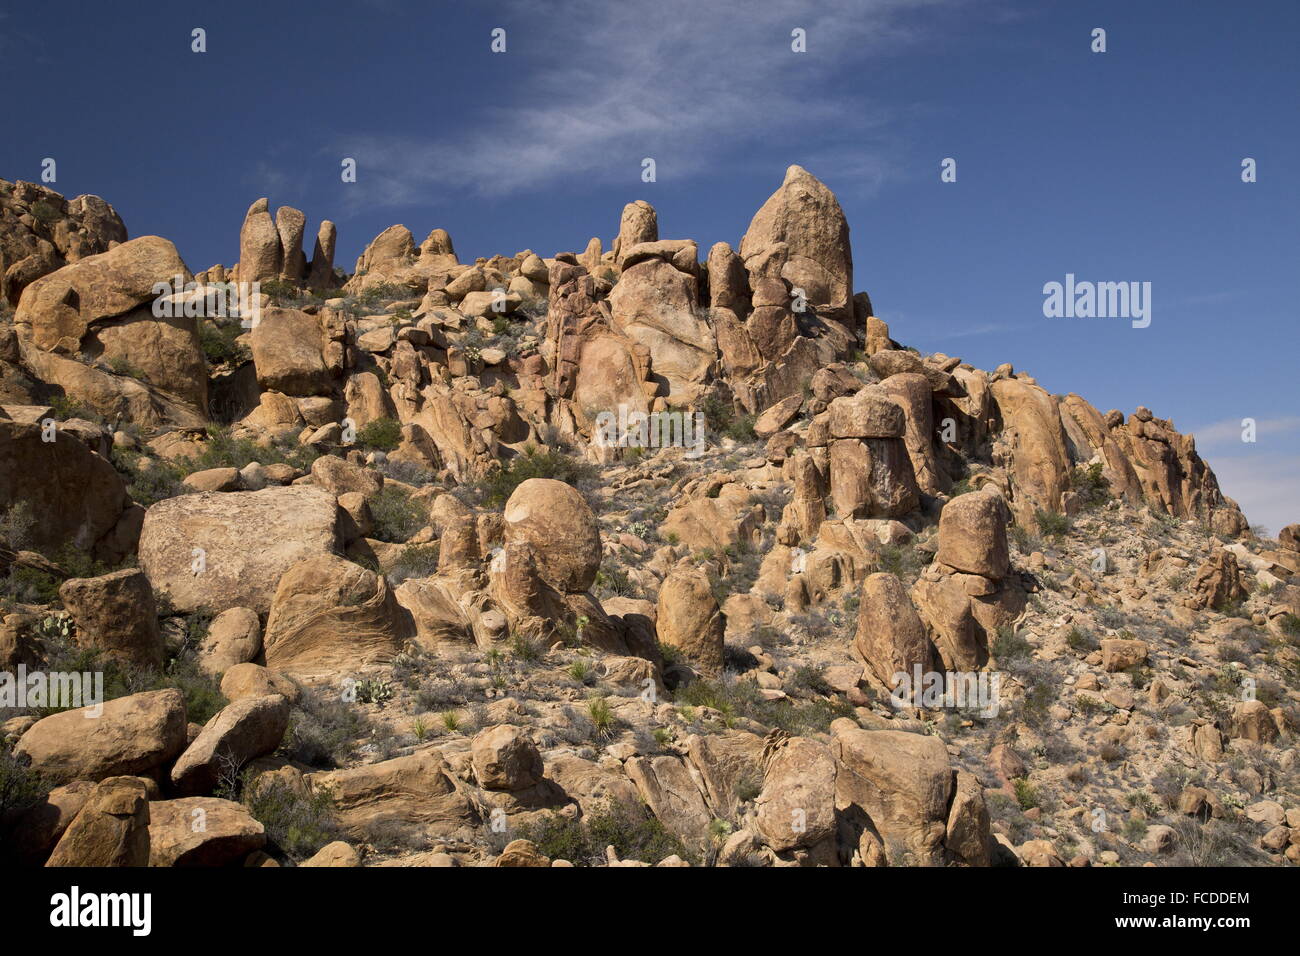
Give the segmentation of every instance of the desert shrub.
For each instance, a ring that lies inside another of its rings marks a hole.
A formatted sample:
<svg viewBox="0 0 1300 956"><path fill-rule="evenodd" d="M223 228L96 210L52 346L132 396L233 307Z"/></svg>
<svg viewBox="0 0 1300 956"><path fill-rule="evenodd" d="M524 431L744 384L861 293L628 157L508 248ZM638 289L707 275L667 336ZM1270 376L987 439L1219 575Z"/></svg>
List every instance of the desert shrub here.
<svg viewBox="0 0 1300 956"><path fill-rule="evenodd" d="M1065 515L1040 509L1036 509L1034 517L1040 533L1048 537L1057 538L1064 536L1069 532L1071 525L1069 518Z"/></svg>
<svg viewBox="0 0 1300 956"><path fill-rule="evenodd" d="M246 348L236 340L246 331L238 319L211 320L199 320L198 327L200 346L210 366L214 367L239 365L250 360L251 356Z"/></svg>
<svg viewBox="0 0 1300 956"><path fill-rule="evenodd" d="M1075 468L1070 477L1071 488L1079 497L1085 508L1095 509L1104 505L1110 500L1109 482L1103 474L1103 465L1098 461L1085 466L1079 466Z"/></svg>
<svg viewBox="0 0 1300 956"><path fill-rule="evenodd" d="M44 801L51 788L24 760L12 754L10 746L0 737L0 819L7 821ZM5 839L12 829L7 825L0 828L0 853L5 849Z"/></svg>
<svg viewBox="0 0 1300 956"><path fill-rule="evenodd" d="M399 543L407 540L428 524L428 509L397 485L387 485L370 498L368 503L373 517L375 537L382 541Z"/></svg>
<svg viewBox="0 0 1300 956"><path fill-rule="evenodd" d="M1039 805L1039 793L1037 787L1024 777L1017 777L1012 782L1017 802L1022 810L1027 810Z"/></svg>
<svg viewBox="0 0 1300 956"><path fill-rule="evenodd" d="M476 492L481 503L492 508L503 507L510 496L521 483L532 478L546 478L559 480L576 487L596 474L594 466L553 449L544 449L530 445L517 457L478 484Z"/></svg>
<svg viewBox="0 0 1300 956"><path fill-rule="evenodd" d="M114 447L111 452L111 462L126 481L128 491L133 501L147 507L157 502L183 493L182 481L186 473L183 467L159 457L148 457L148 466L143 463L147 456L126 449Z"/></svg>
<svg viewBox="0 0 1300 956"><path fill-rule="evenodd" d="M704 414L705 425L710 435L728 437L741 444L752 442L758 440L754 428L754 416L738 412L733 402L715 394L706 398L700 410Z"/></svg>
<svg viewBox="0 0 1300 956"><path fill-rule="evenodd" d="M1066 644L1074 651L1085 654L1097 649L1099 645L1098 640L1089 632L1074 626L1066 636Z"/></svg>
<svg viewBox="0 0 1300 956"><path fill-rule="evenodd" d="M387 575L388 582L393 587L410 578L422 578L430 576L436 572L439 560L440 546L438 542L428 544L407 544L401 552L396 563Z"/></svg>
<svg viewBox="0 0 1300 956"><path fill-rule="evenodd" d="M996 637L991 648L992 654L1003 667L1010 662L1027 657L1032 653L1033 647L1031 643L1018 632L1008 626L1002 626L997 629Z"/></svg>
<svg viewBox="0 0 1300 956"><path fill-rule="evenodd" d="M369 732L370 725L363 713L343 700L338 692L328 689L324 691L305 691L292 713L289 728L281 748L285 755L314 767L339 767L352 755L354 741Z"/></svg>
<svg viewBox="0 0 1300 956"><path fill-rule="evenodd" d="M66 395L57 395L49 398L48 403L53 410L56 418L60 420L68 420L76 418L99 423L103 422L103 417L89 407L77 400Z"/></svg>
<svg viewBox="0 0 1300 956"><path fill-rule="evenodd" d="M249 771L244 777L242 802L254 819L264 826L268 840L293 861L300 862L310 857L327 844L339 839L340 833L331 792L324 788L296 787L282 778L267 775L254 782Z"/></svg>
<svg viewBox="0 0 1300 956"><path fill-rule="evenodd" d="M52 203L42 198L31 205L31 215L39 222L45 224L50 224L58 220L62 215L57 207Z"/></svg>
<svg viewBox="0 0 1300 956"><path fill-rule="evenodd" d="M657 863L668 856L675 855L692 862L698 862L698 854L692 852L643 807L616 802L575 820L558 814L548 816L544 821L520 827L517 834L520 838L531 840L543 854L552 859L564 859L579 865L602 865L605 861L605 847L613 846L620 859Z"/></svg>
<svg viewBox="0 0 1300 956"><path fill-rule="evenodd" d="M358 430L356 436L356 443L362 447L386 451L395 450L401 443L402 439L401 424L394 419L385 417L376 419L368 423Z"/></svg>

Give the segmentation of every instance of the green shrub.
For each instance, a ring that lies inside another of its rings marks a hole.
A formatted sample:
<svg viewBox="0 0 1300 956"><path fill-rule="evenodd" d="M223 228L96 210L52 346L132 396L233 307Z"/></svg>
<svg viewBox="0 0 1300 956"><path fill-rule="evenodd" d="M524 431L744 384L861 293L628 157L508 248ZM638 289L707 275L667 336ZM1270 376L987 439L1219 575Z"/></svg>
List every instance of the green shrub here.
<svg viewBox="0 0 1300 956"><path fill-rule="evenodd" d="M405 542L428 524L428 508L412 498L410 493L396 485L387 485L370 498L368 502L373 519L375 537L383 541L397 543Z"/></svg>
<svg viewBox="0 0 1300 956"><path fill-rule="evenodd" d="M368 423L357 431L356 443L362 447L386 451L391 451L400 446L402 440L401 423L391 418L378 418Z"/></svg>
<svg viewBox="0 0 1300 956"><path fill-rule="evenodd" d="M1036 509L1034 517L1040 532L1046 536L1058 538L1068 533L1071 526L1069 518L1062 514Z"/></svg>
<svg viewBox="0 0 1300 956"><path fill-rule="evenodd" d="M1107 503L1111 497L1108 480L1103 474L1103 466L1099 461L1085 466L1076 467L1070 477L1071 487L1080 498L1085 508L1095 509Z"/></svg>
<svg viewBox="0 0 1300 956"><path fill-rule="evenodd" d="M601 865L605 863L605 847L613 846L620 859L656 863L669 856L676 855L690 862L698 862L698 854L692 852L657 819L642 807L617 802L598 808L579 820L555 814L539 822L519 827L518 837L532 841L544 855L552 859L563 859L578 865Z"/></svg>
<svg viewBox="0 0 1300 956"><path fill-rule="evenodd" d="M1039 805L1039 796L1037 788L1025 777L1017 777L1012 782L1017 802L1022 810L1027 810Z"/></svg>
<svg viewBox="0 0 1300 956"><path fill-rule="evenodd" d="M58 220L62 215L57 207L52 203L46 200L42 199L34 203L31 207L31 215L39 222L45 224L49 224Z"/></svg>
<svg viewBox="0 0 1300 956"><path fill-rule="evenodd" d="M370 725L363 712L341 699L340 693L335 688L326 688L320 691L305 691L291 714L290 726L281 749L286 756L311 766L328 768L342 766L352 754L355 740L369 733Z"/></svg>
<svg viewBox="0 0 1300 956"><path fill-rule="evenodd" d="M110 461L127 482L127 490L133 501L147 507L159 501L182 494L184 490L182 482L186 472L181 466L160 457L150 457L148 467L142 467L142 461L146 456L134 451L116 447L111 450Z"/></svg>
<svg viewBox="0 0 1300 956"><path fill-rule="evenodd" d="M198 328L200 345L210 366L214 367L239 365L250 360L251 356L246 348L236 341L245 331L240 321L235 319L221 320L199 320Z"/></svg>
<svg viewBox="0 0 1300 956"><path fill-rule="evenodd" d="M503 507L518 485L531 478L545 478L559 480L576 487L583 481L591 479L596 473L594 466L552 449L542 449L529 445L519 456L481 482L478 487L478 494L483 504L493 508Z"/></svg>
<svg viewBox="0 0 1300 956"><path fill-rule="evenodd" d="M998 627L996 637L991 648L991 652L1000 665L1022 658L1028 657L1032 652L1033 648L1029 641L1008 626Z"/></svg>
<svg viewBox="0 0 1300 956"><path fill-rule="evenodd" d="M252 773L245 773L242 802L254 818L264 826L268 840L293 861L300 862L310 857L327 844L338 839L340 835L332 794L325 788L297 788L282 778L267 776L255 782L250 779Z"/></svg>

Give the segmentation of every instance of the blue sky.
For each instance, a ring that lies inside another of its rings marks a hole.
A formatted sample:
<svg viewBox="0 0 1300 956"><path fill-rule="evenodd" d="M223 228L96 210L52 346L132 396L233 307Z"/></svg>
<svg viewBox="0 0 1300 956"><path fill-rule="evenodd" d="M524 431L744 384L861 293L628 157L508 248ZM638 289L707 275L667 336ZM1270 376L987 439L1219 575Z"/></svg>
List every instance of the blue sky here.
<svg viewBox="0 0 1300 956"><path fill-rule="evenodd" d="M235 261L243 212L260 195L305 211L310 235L323 217L339 224L339 262L349 269L363 245L389 224L403 222L421 239L435 226L449 230L462 261L497 252L581 250L590 236L612 237L623 203L641 197L658 208L662 236L735 242L790 163L801 163L837 192L851 225L856 281L904 344L958 355L984 369L1009 361L1055 392L1078 392L1102 410L1145 406L1190 432L1250 521L1277 529L1300 518L1300 376L1296 375L1300 201L1300 4L1294 0L1069 2L1034 0L902 0L575 2L320 0L314 3L54 3L0 12L0 80L7 92L0 178L38 180L43 157L56 158L60 193L98 193L116 206L132 234L172 238L193 270ZM1124 319L1045 319L1042 286L1070 273L1082 280L1152 282L1152 325L1136 330ZM341 183L338 163L356 157L358 182ZM1243 417L1259 422L1256 444L1239 441ZM192 28L206 28L208 53L190 52ZM1241 183L1242 158L1258 161L1258 183ZM957 159L957 183L940 183L939 163ZM790 52L790 31L806 29L808 53ZM1107 53L1090 52L1092 28L1107 30ZM640 182L642 158L656 159L658 182ZM489 51L493 28L506 29L507 53Z"/></svg>

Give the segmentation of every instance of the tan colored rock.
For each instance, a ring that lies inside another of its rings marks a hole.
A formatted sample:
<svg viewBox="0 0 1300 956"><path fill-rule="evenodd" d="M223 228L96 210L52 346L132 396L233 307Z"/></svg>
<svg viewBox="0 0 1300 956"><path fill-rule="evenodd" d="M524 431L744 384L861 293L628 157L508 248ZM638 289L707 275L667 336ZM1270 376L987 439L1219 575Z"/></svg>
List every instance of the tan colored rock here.
<svg viewBox="0 0 1300 956"><path fill-rule="evenodd" d="M887 844L896 843L918 866L944 863L943 842L945 838L954 782L945 747L940 738L896 731L864 731L843 719L833 724L831 748L836 764L836 807L843 816L854 808L863 813Z"/></svg>
<svg viewBox="0 0 1300 956"><path fill-rule="evenodd" d="M1118 672L1146 662L1148 655L1148 646L1145 641L1114 638L1101 640L1102 666L1106 672Z"/></svg>
<svg viewBox="0 0 1300 956"><path fill-rule="evenodd" d="M651 757L635 756L625 762L624 767L646 807L669 831L688 844L700 844L707 836L708 828L712 818L702 794L683 761L679 757L663 755Z"/></svg>
<svg viewBox="0 0 1300 956"><path fill-rule="evenodd" d="M774 742L768 752L763 787L756 801L755 825L764 842L778 853L802 847L813 847L834 835L836 827L835 798L836 765L830 751L825 745L811 739L795 737Z"/></svg>
<svg viewBox="0 0 1300 956"><path fill-rule="evenodd" d="M186 741L186 719L184 698L178 689L141 692L109 701L102 704L59 712L39 721L21 737L15 748L15 754L29 758L32 768L48 780L60 784L80 779L96 781L115 776L148 774L172 760L184 749Z"/></svg>
<svg viewBox="0 0 1300 956"><path fill-rule="evenodd" d="M42 440L42 425L0 419L0 512L23 504L38 520L29 531L28 547L44 552L56 553L67 545L102 556L112 549L114 533L131 506L124 481L111 464L70 433L59 431L52 442Z"/></svg>
<svg viewBox="0 0 1300 956"><path fill-rule="evenodd" d="M1190 599L1194 607L1208 609L1221 609L1245 600L1248 596L1235 555L1226 549L1220 549L1217 553L1199 567L1192 583Z"/></svg>
<svg viewBox="0 0 1300 956"><path fill-rule="evenodd" d="M306 219L302 212L291 207L281 207L276 211L275 222L282 254L281 274L284 278L298 283L306 277L307 269L303 248Z"/></svg>
<svg viewBox="0 0 1300 956"><path fill-rule="evenodd" d="M528 479L520 484L511 495L504 510L504 538L506 545L519 540L533 546L542 579L561 592L578 593L587 591L593 583L601 561L601 539L596 519L580 492L566 483L552 479Z"/></svg>
<svg viewBox="0 0 1300 956"><path fill-rule="evenodd" d="M298 865L304 867L362 867L362 863L360 855L354 847L343 841L334 841L323 847L309 859Z"/></svg>
<svg viewBox="0 0 1300 956"><path fill-rule="evenodd" d="M256 698L279 694L291 703L296 703L301 696L301 688L284 674L251 662L234 665L223 674L220 686L222 694L231 702L247 698Z"/></svg>
<svg viewBox="0 0 1300 956"><path fill-rule="evenodd" d="M654 258L639 262L625 271L609 296L608 300L615 328L636 343L646 348L653 357L654 372L668 382L668 395L694 397L715 363L718 347L711 326L697 314L698 279L662 259Z"/></svg>
<svg viewBox="0 0 1300 956"><path fill-rule="evenodd" d="M830 435L834 438L897 438L904 435L906 424L903 409L890 397L890 393L878 386L865 386L855 394L834 399L828 405Z"/></svg>
<svg viewBox="0 0 1300 956"><path fill-rule="evenodd" d="M939 544L936 561L960 571L998 580L1006 576L1009 569L1009 552L1006 529L1010 516L1004 500L994 491L979 491L964 494L950 500L944 505L939 521Z"/></svg>
<svg viewBox="0 0 1300 956"><path fill-rule="evenodd" d="M856 647L874 676L886 688L892 690L897 683L896 676L900 672L910 676L918 664L923 672L931 669L932 648L924 625L912 604L903 585L894 574L876 573L865 578L861 588L855 641Z"/></svg>
<svg viewBox="0 0 1300 956"><path fill-rule="evenodd" d="M332 386L332 376L326 357L329 341L318 317L295 309L279 308L263 308L260 319L251 332L251 350L258 383L262 389L273 390L292 396L328 395Z"/></svg>
<svg viewBox="0 0 1300 956"><path fill-rule="evenodd" d="M520 728L502 724L484 729L475 736L472 746L472 758L475 777L481 787L491 790L517 791L533 786L543 778L543 762L536 745L528 734Z"/></svg>
<svg viewBox="0 0 1300 956"><path fill-rule="evenodd" d="M402 825L418 830L431 838L447 839L468 837L479 824L479 814L458 784L443 756L434 750L425 749L409 755L350 769L311 774L307 778L313 790L324 790L332 794L342 828L352 839L362 839L376 827Z"/></svg>
<svg viewBox="0 0 1300 956"><path fill-rule="evenodd" d="M282 575L275 592L263 637L267 667L294 673L323 673L350 672L362 665L390 661L413 631L409 618L396 600L383 577L335 555L327 554L301 560Z"/></svg>
<svg viewBox="0 0 1300 956"><path fill-rule="evenodd" d="M383 487L384 477L381 472L358 465L333 455L323 455L314 461L311 468L313 482L336 496L352 493L358 493L368 498L374 495Z"/></svg>
<svg viewBox="0 0 1300 956"><path fill-rule="evenodd" d="M974 775L958 769L955 774L954 796L948 818L944 843L946 849L966 865L983 867L991 865L991 843L990 820L983 794L983 789Z"/></svg>
<svg viewBox="0 0 1300 956"><path fill-rule="evenodd" d="M621 264L623 253L637 244L658 241L658 227L656 210L647 202L638 200L625 205L621 215L619 233L613 245L613 251L616 259Z"/></svg>
<svg viewBox="0 0 1300 956"><path fill-rule="evenodd" d="M185 613L204 608L219 610L242 605L260 613L268 612L277 582L288 568L303 559L332 552L339 544L338 508L334 496L320 488L302 485L288 487L274 486L256 492L202 493L163 500L151 506L146 514L139 544L140 565L156 590L167 595L173 607Z"/></svg>
<svg viewBox="0 0 1300 956"><path fill-rule="evenodd" d="M234 666L253 661L258 657L262 649L261 627L257 613L249 607L232 607L223 611L212 620L197 653L200 668L210 676L219 677Z"/></svg>
<svg viewBox="0 0 1300 956"><path fill-rule="evenodd" d="M337 240L337 229L335 224L328 220L323 220L318 230L307 280L308 287L312 289L323 289L332 288L338 283L334 273L334 258Z"/></svg>
<svg viewBox="0 0 1300 956"><path fill-rule="evenodd" d="M170 283L180 275L182 284L193 279L172 242L156 236L147 236L125 242L106 252L79 260L31 283L24 292L14 316L14 323L22 337L39 349L75 355L90 329L131 312L155 299L154 286L160 282Z"/></svg>
<svg viewBox="0 0 1300 956"><path fill-rule="evenodd" d="M519 867L538 868L551 866L551 860L542 854L535 844L525 839L516 839L506 845L501 854L493 863L493 867Z"/></svg>
<svg viewBox="0 0 1300 956"><path fill-rule="evenodd" d="M710 678L721 676L724 660L725 617L719 607L706 574L700 568L678 567L666 578L659 591L656 618L657 631L661 644L679 649L686 663Z"/></svg>
<svg viewBox="0 0 1300 956"><path fill-rule="evenodd" d="M239 278L241 282L260 282L278 278L282 270L283 254L279 231L269 212L268 199L260 198L249 207L240 234Z"/></svg>
<svg viewBox="0 0 1300 956"><path fill-rule="evenodd" d="M262 848L267 841L263 825L253 818L243 805L229 800L200 796L150 802L149 809L150 866L224 866L244 860L249 854Z"/></svg>
<svg viewBox="0 0 1300 956"><path fill-rule="evenodd" d="M96 786L86 803L67 829L45 865L51 867L148 867L150 858L148 789L145 782L137 777L124 776L105 779Z"/></svg>
<svg viewBox="0 0 1300 956"><path fill-rule="evenodd" d="M132 568L92 578L76 578L65 581L58 591L77 628L77 642L84 646L97 648L118 661L143 667L159 668L163 660L163 642L159 631L155 599L148 580L139 569Z"/></svg>
<svg viewBox="0 0 1300 956"><path fill-rule="evenodd" d="M793 165L788 168L782 185L755 214L741 242L740 255L749 266L752 258L777 244L785 244L787 257L779 275L793 287L802 288L810 308L819 315L848 324L853 322L852 260L847 221L835 196L826 186L800 166Z"/></svg>
<svg viewBox="0 0 1300 956"><path fill-rule="evenodd" d="M1267 705L1259 700L1249 700L1236 703L1231 714L1231 736L1236 739L1242 739L1258 743L1270 743L1277 739L1278 730Z"/></svg>
<svg viewBox="0 0 1300 956"><path fill-rule="evenodd" d="M186 795L204 795L210 793L227 776L234 776L245 763L275 750L281 742L289 724L290 710L288 702L279 695L239 699L226 706L211 719L200 734L179 757L171 771L171 781L177 792Z"/></svg>

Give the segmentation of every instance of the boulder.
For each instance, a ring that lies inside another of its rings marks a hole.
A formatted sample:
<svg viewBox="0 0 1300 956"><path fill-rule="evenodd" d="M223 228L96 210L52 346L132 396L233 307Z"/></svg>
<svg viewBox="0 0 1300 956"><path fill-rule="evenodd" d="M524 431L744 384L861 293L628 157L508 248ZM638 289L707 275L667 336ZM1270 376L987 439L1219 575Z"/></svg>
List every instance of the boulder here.
<svg viewBox="0 0 1300 956"><path fill-rule="evenodd" d="M823 744L810 739L797 737L780 740L769 751L762 790L757 798L755 823L758 833L769 847L779 853L802 847L810 849L836 833L835 792L836 765L829 749Z"/></svg>
<svg viewBox="0 0 1300 956"><path fill-rule="evenodd" d="M1009 570L1009 552L1006 527L1010 516L1003 498L994 491L977 491L955 497L944 504L939 523L939 544L936 561L960 571L996 580L1004 578Z"/></svg>
<svg viewBox="0 0 1300 956"><path fill-rule="evenodd" d="M916 865L939 865L945 862L943 849L954 785L953 773L941 738L892 730L864 731L848 720L838 720L832 727L831 749L836 762L836 808L844 815L865 814L858 822L873 828L888 845L893 844Z"/></svg>
<svg viewBox="0 0 1300 956"><path fill-rule="evenodd" d="M46 863L46 867L141 867L149 865L150 857L148 788L145 781L136 776L109 777L97 784L85 804L65 832Z"/></svg>
<svg viewBox="0 0 1300 956"><path fill-rule="evenodd" d="M504 512L504 539L507 546L516 541L526 542L533 547L542 579L560 592L579 593L587 591L594 581L602 559L600 533L595 517L579 491L559 480L535 478L522 482L509 497Z"/></svg>
<svg viewBox="0 0 1300 956"><path fill-rule="evenodd" d="M159 668L163 661L163 644L158 625L157 610L152 589L147 578L139 569L131 568L92 578L74 578L64 582L59 593L76 626L78 644L99 649L120 662L150 668Z"/></svg>
<svg viewBox="0 0 1300 956"><path fill-rule="evenodd" d="M910 676L918 664L923 672L931 670L932 648L926 630L901 581L892 573L876 573L868 576L863 582L860 595L855 645L874 677L884 688L892 690L896 683L895 675L901 672Z"/></svg>
<svg viewBox="0 0 1300 956"><path fill-rule="evenodd" d="M234 777L247 762L276 750L281 742L289 724L290 710L288 702L280 695L247 697L234 701L216 714L174 764L170 780L178 793L188 795L202 795L210 793L226 776Z"/></svg>
<svg viewBox="0 0 1300 956"><path fill-rule="evenodd" d="M431 838L447 839L468 837L479 822L479 814L454 777L444 757L435 750L425 749L409 755L359 767L307 775L307 781L315 791L323 789L331 794L343 829L352 839L365 839L367 834L387 826L408 827Z"/></svg>
<svg viewBox="0 0 1300 956"><path fill-rule="evenodd" d="M818 315L848 324L853 322L852 258L847 221L835 196L825 185L800 166L793 165L788 168L782 185L755 214L741 242L740 255L748 267L753 259L782 243L788 252L779 274L792 288L803 288L809 307Z"/></svg>
<svg viewBox="0 0 1300 956"><path fill-rule="evenodd" d="M304 867L362 867L362 863L360 855L356 849L344 841L335 841L323 847L309 859L298 865Z"/></svg>
<svg viewBox="0 0 1300 956"><path fill-rule="evenodd" d="M292 566L280 579L271 604L263 641L267 667L295 673L326 673L349 672L367 664L390 661L414 631L409 617L397 602L384 577L337 556L326 554L306 559Z"/></svg>
<svg viewBox="0 0 1300 956"><path fill-rule="evenodd" d="M238 275L241 282L260 282L280 277L283 261L283 252L279 231L269 212L268 199L260 198L249 207L240 232L239 266Z"/></svg>
<svg viewBox="0 0 1300 956"><path fill-rule="evenodd" d="M497 725L479 732L473 740L471 752L475 777L481 787L491 790L517 791L531 787L540 781L543 775L543 762L536 745L525 731L511 725Z"/></svg>
<svg viewBox="0 0 1300 956"><path fill-rule="evenodd" d="M686 663L708 677L716 678L721 675L724 663L724 642L726 619L719 606L706 573L700 568L681 566L673 570L660 587L656 615L657 634L661 644L678 649Z"/></svg>
<svg viewBox="0 0 1300 956"><path fill-rule="evenodd" d="M1148 645L1142 640L1113 638L1101 640L1102 668L1107 672L1123 671L1146 662L1148 655Z"/></svg>
<svg viewBox="0 0 1300 956"><path fill-rule="evenodd" d="M251 350L258 383L262 389L277 391L290 396L327 396L332 388L332 375L326 357L328 338L318 317L295 309L279 308L264 308L251 334Z"/></svg>
<svg viewBox="0 0 1300 956"><path fill-rule="evenodd" d="M158 867L175 866L225 866L241 862L251 853L262 848L266 843L265 829L242 804L223 799L199 796L150 802L149 809L150 866Z"/></svg>
<svg viewBox="0 0 1300 956"><path fill-rule="evenodd" d="M121 558L115 551L115 532L130 513L131 504L124 481L111 464L64 429L54 433L55 441L44 441L41 424L0 419L0 513L20 505L39 518L30 529L27 546L42 552L56 553L66 546L103 557Z"/></svg>
<svg viewBox="0 0 1300 956"><path fill-rule="evenodd" d="M223 611L213 618L197 652L199 667L210 676L219 677L234 666L253 661L260 655L262 648L261 624L255 610L245 607L232 607Z"/></svg>
<svg viewBox="0 0 1300 956"><path fill-rule="evenodd" d="M41 719L22 736L15 748L15 754L29 758L32 768L53 783L60 784L80 779L98 781L112 776L149 774L171 761L182 752L186 743L186 715L183 695L176 688L135 694L88 707L63 711Z"/></svg>
<svg viewBox="0 0 1300 956"><path fill-rule="evenodd" d="M330 553L338 546L339 512L334 496L321 488L299 485L268 487L256 492L200 493L163 500L148 508L140 535L139 561L155 590L166 595L175 609L185 614L202 608L217 611L242 605L262 614L268 612L277 582L290 566L309 557Z"/></svg>

